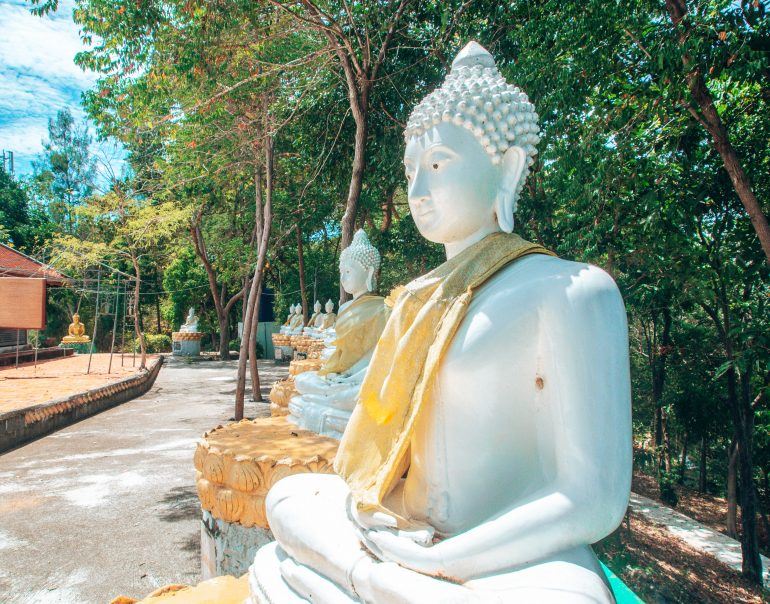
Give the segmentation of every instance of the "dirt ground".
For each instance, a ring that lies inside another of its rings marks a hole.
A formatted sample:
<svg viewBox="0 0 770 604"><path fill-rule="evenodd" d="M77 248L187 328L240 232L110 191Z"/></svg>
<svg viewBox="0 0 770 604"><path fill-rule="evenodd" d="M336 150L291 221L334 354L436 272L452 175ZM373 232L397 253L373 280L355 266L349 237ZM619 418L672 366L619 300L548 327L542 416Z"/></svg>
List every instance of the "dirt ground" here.
<svg viewBox="0 0 770 604"><path fill-rule="evenodd" d="M666 530L634 512L615 534L595 546L597 554L639 597L649 604L677 603L758 604L767 601L768 593L744 581L738 573L709 555L703 554L672 535Z"/></svg>
<svg viewBox="0 0 770 604"><path fill-rule="evenodd" d="M68 357L39 361L36 368L33 362L7 367L0 367L0 413L30 406L81 392L119 380L136 372L139 364L139 355L134 368L131 355L126 355L122 368L120 354L113 355L111 372L107 373L110 354L93 354L90 373L86 375L89 359L88 355L75 355ZM154 357L148 355L148 363Z"/></svg>

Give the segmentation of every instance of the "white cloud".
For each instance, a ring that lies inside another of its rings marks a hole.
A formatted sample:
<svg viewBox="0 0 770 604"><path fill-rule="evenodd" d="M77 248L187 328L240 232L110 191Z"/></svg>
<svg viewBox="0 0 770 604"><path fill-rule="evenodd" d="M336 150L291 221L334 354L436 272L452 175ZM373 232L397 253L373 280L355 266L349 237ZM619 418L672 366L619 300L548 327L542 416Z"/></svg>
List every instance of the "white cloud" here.
<svg viewBox="0 0 770 604"><path fill-rule="evenodd" d="M14 150L17 174L23 175L31 171L31 162L42 149L42 139L46 137L48 119L54 117L59 110L68 107L77 120L85 119L85 115L80 104L81 93L96 83L96 74L84 71L74 63L74 56L84 48L80 40L78 26L72 21L73 0L60 0L58 11L42 18L29 13L29 4L22 0L0 0L0 113L0 149ZM105 145L95 143L95 151Z"/></svg>

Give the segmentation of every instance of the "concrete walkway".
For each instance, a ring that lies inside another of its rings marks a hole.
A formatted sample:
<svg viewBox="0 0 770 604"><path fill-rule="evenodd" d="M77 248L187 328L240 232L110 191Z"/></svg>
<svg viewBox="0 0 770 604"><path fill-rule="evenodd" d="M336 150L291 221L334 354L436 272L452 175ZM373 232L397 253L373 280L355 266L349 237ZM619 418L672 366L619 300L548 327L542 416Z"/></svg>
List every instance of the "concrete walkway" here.
<svg viewBox="0 0 770 604"><path fill-rule="evenodd" d="M739 542L649 498L633 493L630 499L630 508L634 511L643 515L655 523L665 526L669 532L694 548L711 555L740 573L742 557L741 547ZM763 573L765 586L770 584L770 560L762 555Z"/></svg>
<svg viewBox="0 0 770 604"><path fill-rule="evenodd" d="M199 506L194 483L193 453L197 439L207 430L229 421L233 414L236 362L207 361L192 363L169 359L149 393L0 456L0 603L107 603L116 595L143 596L163 584L199 582ZM266 396L272 383L286 375L287 368L267 361L260 364L263 392ZM246 416L269 414L269 405L247 402Z"/></svg>

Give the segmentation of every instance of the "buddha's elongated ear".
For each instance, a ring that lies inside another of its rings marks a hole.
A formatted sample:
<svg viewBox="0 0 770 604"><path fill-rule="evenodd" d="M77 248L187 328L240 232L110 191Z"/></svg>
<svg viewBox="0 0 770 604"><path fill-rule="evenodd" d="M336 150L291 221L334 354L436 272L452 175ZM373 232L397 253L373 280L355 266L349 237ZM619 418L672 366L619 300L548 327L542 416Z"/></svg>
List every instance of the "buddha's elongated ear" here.
<svg viewBox="0 0 770 604"><path fill-rule="evenodd" d="M502 173L495 203L495 211L499 227L503 231L509 233L513 231L514 221L514 214L516 207L520 180L525 177L526 159L526 153L521 147L511 146L505 152L500 166Z"/></svg>
<svg viewBox="0 0 770 604"><path fill-rule="evenodd" d="M375 271L373 267L367 268L367 283L366 281L367 290L370 292L374 291L376 287L376 282Z"/></svg>

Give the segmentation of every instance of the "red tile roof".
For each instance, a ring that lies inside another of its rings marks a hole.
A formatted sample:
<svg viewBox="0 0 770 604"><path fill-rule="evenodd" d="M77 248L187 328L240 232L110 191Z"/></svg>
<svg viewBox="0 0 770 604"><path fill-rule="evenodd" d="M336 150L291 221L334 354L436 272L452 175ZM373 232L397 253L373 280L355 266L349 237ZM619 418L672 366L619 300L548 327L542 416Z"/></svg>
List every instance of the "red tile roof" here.
<svg viewBox="0 0 770 604"><path fill-rule="evenodd" d="M4 276L40 278L45 278L47 281L47 285L56 286L60 286L67 282L66 277L54 269L12 248L0 243L0 279Z"/></svg>

